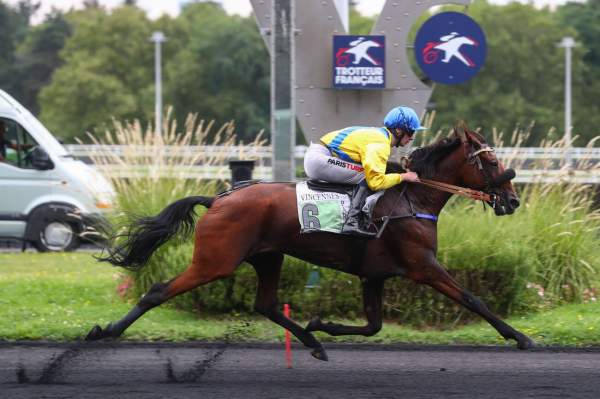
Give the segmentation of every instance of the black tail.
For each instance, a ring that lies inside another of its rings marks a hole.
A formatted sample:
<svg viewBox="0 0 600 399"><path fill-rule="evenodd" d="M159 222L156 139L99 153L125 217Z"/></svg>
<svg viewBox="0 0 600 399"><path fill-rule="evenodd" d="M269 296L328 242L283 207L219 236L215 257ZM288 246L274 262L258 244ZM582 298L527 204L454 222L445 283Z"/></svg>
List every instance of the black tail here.
<svg viewBox="0 0 600 399"><path fill-rule="evenodd" d="M98 256L99 261L106 261L116 266L120 266L135 271L145 265L152 254L163 244L178 234L186 236L193 232L195 225L194 219L195 213L193 208L197 205L202 205L208 208L212 205L214 198L199 196L194 196L181 199L169 205L155 217L142 217L136 218L125 233L114 235L111 240L113 244L105 249L109 256Z"/></svg>

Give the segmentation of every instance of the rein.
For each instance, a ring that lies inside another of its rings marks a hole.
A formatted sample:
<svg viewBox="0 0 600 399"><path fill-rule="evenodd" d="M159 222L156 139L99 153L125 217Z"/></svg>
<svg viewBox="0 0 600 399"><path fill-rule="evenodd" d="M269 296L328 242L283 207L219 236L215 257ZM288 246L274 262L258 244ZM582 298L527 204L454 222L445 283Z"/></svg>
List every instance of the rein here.
<svg viewBox="0 0 600 399"><path fill-rule="evenodd" d="M443 191L462 196L478 201L493 202L495 201L495 195L491 195L481 191L436 181L425 179L420 179L414 183L423 185Z"/></svg>
<svg viewBox="0 0 600 399"><path fill-rule="evenodd" d="M425 179L419 179L416 183L420 184L443 191L458 195L475 200L488 202L493 204L496 199L495 195L486 193L486 192L463 187L441 182ZM467 155L469 162L477 165L477 167L483 175L488 189L490 186L490 181L483 168L479 154L486 152L495 152L495 150L487 145L482 148Z"/></svg>
<svg viewBox="0 0 600 399"><path fill-rule="evenodd" d="M411 218L425 219L437 222L438 216L415 212L411 202L406 193L406 185L405 185L396 200L389 214L371 221L371 225L375 222L383 222L382 226L378 228L375 225L377 232L376 238L380 238L388 223L392 220ZM442 191L461 196L478 201L482 201L485 209L485 202L489 203L493 207L495 207L497 198L496 194L489 194L483 191L427 179L420 179L412 183L419 184ZM482 173L486 184L486 190L491 187L492 183L484 168L479 155L485 152L496 152L493 148L486 145L481 148L468 154L465 154L467 159L470 164L474 164L478 170ZM406 196L410 209L410 214L406 215L392 215L397 204L402 196ZM514 170L508 179L514 178ZM409 158L403 157L403 160L410 162ZM405 170L410 170L406 166Z"/></svg>

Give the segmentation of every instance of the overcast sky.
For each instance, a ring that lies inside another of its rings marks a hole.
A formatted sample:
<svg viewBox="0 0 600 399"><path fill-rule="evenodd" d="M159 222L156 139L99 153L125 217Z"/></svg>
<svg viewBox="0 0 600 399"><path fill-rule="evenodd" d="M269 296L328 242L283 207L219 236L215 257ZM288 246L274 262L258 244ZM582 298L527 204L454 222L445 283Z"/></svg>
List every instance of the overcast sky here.
<svg viewBox="0 0 600 399"><path fill-rule="evenodd" d="M183 0L138 0L137 5L146 10L151 18L156 18L165 13L176 16L180 8L180 4L187 2ZM43 20L43 16L54 7L66 10L73 7L79 8L83 5L83 0L41 0L41 8L34 19L34 23ZM246 15L251 14L251 6L249 0L218 0L221 2L228 13ZM362 14L369 15L378 14L383 6L385 0L358 0L358 9ZM537 6L564 4L567 0L533 0ZM100 0L100 3L108 7L114 7L123 3L123 0ZM499 4L506 4L510 0L491 0L492 3ZM19 0L3 0L11 4L16 4ZM521 0L521 2L529 2L526 0Z"/></svg>

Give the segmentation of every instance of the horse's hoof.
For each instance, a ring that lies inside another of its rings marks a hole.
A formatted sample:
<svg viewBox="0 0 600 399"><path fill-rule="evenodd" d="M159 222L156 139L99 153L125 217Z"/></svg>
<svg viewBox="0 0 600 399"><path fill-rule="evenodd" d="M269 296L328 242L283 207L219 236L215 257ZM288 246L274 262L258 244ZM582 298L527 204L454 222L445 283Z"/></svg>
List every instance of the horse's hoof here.
<svg viewBox="0 0 600 399"><path fill-rule="evenodd" d="M315 348L311 353L312 356L319 360L326 361L328 361L328 357L323 347L318 347L320 348Z"/></svg>
<svg viewBox="0 0 600 399"><path fill-rule="evenodd" d="M84 340L89 341L93 341L97 340L106 339L113 340L119 337L120 334L115 334L115 332L112 323L109 323L103 330L99 325L95 325L90 331Z"/></svg>
<svg viewBox="0 0 600 399"><path fill-rule="evenodd" d="M517 348L521 350L525 350L534 348L536 345L534 341L528 337L525 336L523 337L517 341Z"/></svg>
<svg viewBox="0 0 600 399"><path fill-rule="evenodd" d="M314 317L316 318L311 319L305 328L306 333L307 332L310 332L320 330L322 323L319 317Z"/></svg>
<svg viewBox="0 0 600 399"><path fill-rule="evenodd" d="M95 325L90 331L85 338L86 341L92 341L99 340L105 337L105 333L99 325Z"/></svg>

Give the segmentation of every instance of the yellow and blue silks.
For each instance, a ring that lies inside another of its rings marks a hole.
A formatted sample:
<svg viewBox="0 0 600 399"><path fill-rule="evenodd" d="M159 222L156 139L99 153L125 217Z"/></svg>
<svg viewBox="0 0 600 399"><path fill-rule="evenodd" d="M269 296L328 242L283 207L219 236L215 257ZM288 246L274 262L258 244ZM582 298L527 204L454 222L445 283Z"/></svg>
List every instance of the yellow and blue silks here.
<svg viewBox="0 0 600 399"><path fill-rule="evenodd" d="M331 132L325 135L321 138L321 142L330 150L333 155L345 161L362 164L364 170L366 182L371 190L375 191L384 190L400 183L402 179L400 174L396 173L389 174L385 174L386 166L390 154L392 135L387 128L365 127L349 127L344 129Z"/></svg>

